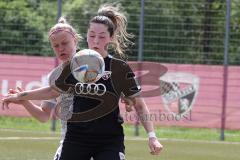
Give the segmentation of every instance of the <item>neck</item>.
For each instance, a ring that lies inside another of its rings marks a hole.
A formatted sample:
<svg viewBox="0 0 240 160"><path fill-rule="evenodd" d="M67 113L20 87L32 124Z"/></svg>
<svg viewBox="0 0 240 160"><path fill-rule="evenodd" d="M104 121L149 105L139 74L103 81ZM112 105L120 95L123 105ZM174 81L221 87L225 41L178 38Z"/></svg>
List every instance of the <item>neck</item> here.
<svg viewBox="0 0 240 160"><path fill-rule="evenodd" d="M100 53L103 58L106 58L108 56L108 52L106 51L102 53Z"/></svg>

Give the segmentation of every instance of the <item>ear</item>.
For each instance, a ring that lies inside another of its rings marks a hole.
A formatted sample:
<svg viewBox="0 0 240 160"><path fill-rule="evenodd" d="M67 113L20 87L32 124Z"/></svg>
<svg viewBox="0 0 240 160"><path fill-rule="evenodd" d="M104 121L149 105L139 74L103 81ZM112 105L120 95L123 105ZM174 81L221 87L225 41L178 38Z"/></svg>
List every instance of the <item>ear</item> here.
<svg viewBox="0 0 240 160"><path fill-rule="evenodd" d="M77 38L74 38L74 43L76 47L78 45L78 41Z"/></svg>

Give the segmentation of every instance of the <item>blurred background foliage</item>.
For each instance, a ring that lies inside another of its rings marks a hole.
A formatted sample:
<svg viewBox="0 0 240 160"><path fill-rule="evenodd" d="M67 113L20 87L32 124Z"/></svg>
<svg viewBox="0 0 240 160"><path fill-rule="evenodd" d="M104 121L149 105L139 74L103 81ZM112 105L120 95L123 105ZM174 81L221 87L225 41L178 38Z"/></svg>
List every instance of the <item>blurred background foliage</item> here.
<svg viewBox="0 0 240 160"><path fill-rule="evenodd" d="M197 1L193 0L186 1L170 0L153 0L151 1L145 1L144 30L144 60L157 61L172 63L210 64L222 64L224 55L224 44L226 16L226 0L201 0ZM48 40L48 31L57 21L58 4L57 0L2 0L0 3L0 16L1 20L0 27L0 54L18 54L29 55L54 56ZM81 34L85 37L88 23L91 17L95 16L100 5L106 2L117 2L112 0L68 0L62 2L62 13L67 19L77 30ZM130 59L137 60L138 46L139 25L141 0L119 0L118 2L124 10L128 18L128 31L134 34L135 38L132 41L136 44L127 50ZM231 0L231 8L229 52L229 63L233 65L240 65L240 49L239 45L240 31L239 27L240 19L240 5L239 0ZM87 48L85 40L80 44L80 48Z"/></svg>

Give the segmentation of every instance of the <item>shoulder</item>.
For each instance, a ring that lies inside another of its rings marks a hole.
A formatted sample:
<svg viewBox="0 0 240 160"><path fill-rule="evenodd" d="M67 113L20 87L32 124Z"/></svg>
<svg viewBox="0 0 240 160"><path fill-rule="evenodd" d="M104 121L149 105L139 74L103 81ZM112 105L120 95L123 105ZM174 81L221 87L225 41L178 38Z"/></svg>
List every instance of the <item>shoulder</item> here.
<svg viewBox="0 0 240 160"><path fill-rule="evenodd" d="M63 68L63 66L61 63L60 65L53 69L52 70L49 74L48 77L49 85L51 86L55 84L55 82L62 72Z"/></svg>
<svg viewBox="0 0 240 160"><path fill-rule="evenodd" d="M117 58L111 57L111 68L116 69L123 71L125 70L123 69L130 69L130 68L127 62L121 59Z"/></svg>
<svg viewBox="0 0 240 160"><path fill-rule="evenodd" d="M118 81L121 80L127 79L131 77L135 77L134 76L133 74L134 74L131 68L127 62L121 59L116 58L112 58L110 67L111 67L112 74Z"/></svg>

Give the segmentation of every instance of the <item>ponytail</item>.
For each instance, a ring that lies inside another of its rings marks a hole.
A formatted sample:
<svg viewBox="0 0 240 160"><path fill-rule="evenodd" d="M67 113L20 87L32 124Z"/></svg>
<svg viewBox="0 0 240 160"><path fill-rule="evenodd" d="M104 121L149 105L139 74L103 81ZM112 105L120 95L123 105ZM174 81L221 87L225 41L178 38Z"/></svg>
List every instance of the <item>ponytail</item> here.
<svg viewBox="0 0 240 160"><path fill-rule="evenodd" d="M100 23L106 25L110 34L110 35L113 39L113 45L116 51L116 53L120 55L120 57L124 57L124 50L129 46L127 45L132 44L134 43L130 41L130 38L133 38L133 35L128 33L127 30L127 19L125 15L120 11L120 5L114 6L111 4L105 4L101 6L100 7L98 11L98 15L94 17L90 20L90 23Z"/></svg>

